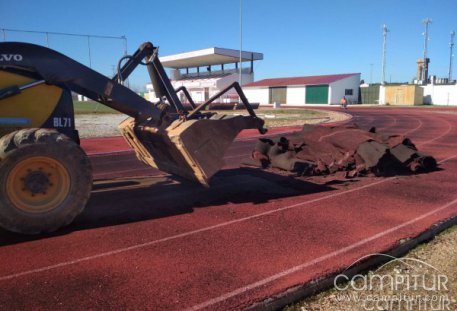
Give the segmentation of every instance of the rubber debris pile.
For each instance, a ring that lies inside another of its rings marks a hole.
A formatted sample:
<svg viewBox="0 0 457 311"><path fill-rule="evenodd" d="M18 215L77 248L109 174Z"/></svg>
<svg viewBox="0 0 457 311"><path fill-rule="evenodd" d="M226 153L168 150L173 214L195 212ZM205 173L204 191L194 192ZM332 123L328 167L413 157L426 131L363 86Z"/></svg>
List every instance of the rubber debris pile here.
<svg viewBox="0 0 457 311"><path fill-rule="evenodd" d="M346 178L373 174L377 176L392 176L402 174L425 172L435 170L437 166L436 159L420 152L408 137L400 135L387 136L377 133L375 127L367 131L355 126L346 126L332 127L305 125L301 131L275 140L267 139L259 139L252 154L252 158L249 164L265 168L274 168L309 176L314 175L325 175L343 171Z"/></svg>

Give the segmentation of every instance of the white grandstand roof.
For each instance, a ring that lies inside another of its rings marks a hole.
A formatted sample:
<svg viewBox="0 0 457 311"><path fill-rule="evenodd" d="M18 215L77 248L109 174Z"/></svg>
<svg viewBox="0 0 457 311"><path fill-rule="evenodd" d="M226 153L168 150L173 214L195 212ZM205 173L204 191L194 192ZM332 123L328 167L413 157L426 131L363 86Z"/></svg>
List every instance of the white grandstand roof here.
<svg viewBox="0 0 457 311"><path fill-rule="evenodd" d="M184 68L200 67L212 65L218 65L239 62L240 56L240 51L238 50L214 47L210 48L161 57L160 58L161 63L165 67L177 69ZM263 54L254 52L242 51L242 61L261 60L263 59Z"/></svg>

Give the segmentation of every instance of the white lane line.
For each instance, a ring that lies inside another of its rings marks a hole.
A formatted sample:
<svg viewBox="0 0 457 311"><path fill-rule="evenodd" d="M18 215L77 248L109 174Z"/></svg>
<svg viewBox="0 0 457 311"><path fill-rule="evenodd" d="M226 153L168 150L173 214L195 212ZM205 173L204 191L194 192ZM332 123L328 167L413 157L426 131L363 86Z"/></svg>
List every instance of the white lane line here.
<svg viewBox="0 0 457 311"><path fill-rule="evenodd" d="M416 121L418 121L418 125L416 127L405 132L404 131L404 135L407 135L412 133L415 132L421 128L422 128L423 124L423 123L419 118L411 116L411 120L412 119Z"/></svg>
<svg viewBox="0 0 457 311"><path fill-rule="evenodd" d="M97 157L111 155L115 155L127 153L131 153L135 151L132 149L123 149L121 150L106 152L94 152L92 153L90 152L86 154L90 157Z"/></svg>
<svg viewBox="0 0 457 311"><path fill-rule="evenodd" d="M425 142L419 143L418 146L423 146L427 144L429 144L449 134L453 128L453 127L449 121L445 119L443 119L447 124L448 127L446 131L442 134L432 139Z"/></svg>
<svg viewBox="0 0 457 311"><path fill-rule="evenodd" d="M355 243L312 260L283 271L261 280L242 287L215 298L206 301L189 308L185 309L185 311L197 311L226 300L267 284L316 264L340 255L370 242L414 223L430 216L457 203L457 199L454 199L438 208L415 218L409 221L396 226L381 232ZM442 163L457 157L457 155L451 156L438 162Z"/></svg>
<svg viewBox="0 0 457 311"><path fill-rule="evenodd" d="M239 158L245 157L249 157L252 155L250 154L240 154L238 155L228 156L224 157L224 159Z"/></svg>
<svg viewBox="0 0 457 311"><path fill-rule="evenodd" d="M436 140L446 135L451 131L452 127L451 128L448 121L448 127L447 131L443 134L429 141L422 143L416 145L421 146L427 144ZM416 118L412 117L410 118L412 119L419 122L419 123L416 127L405 132L404 135L414 132L421 128L423 125L422 121ZM326 135L320 137L319 140L320 141L324 138L330 137L335 135L338 134L346 132L352 130L342 130ZM251 156L251 154L243 154L239 155L227 156L223 158L229 159L234 158L239 158ZM392 125L387 127L393 127L397 122L397 118L394 117L389 115L385 115L388 117L394 120ZM245 146L240 146L236 148L240 148Z"/></svg>
<svg viewBox="0 0 457 311"><path fill-rule="evenodd" d="M151 167L146 167L142 168L134 168L127 170L114 170L108 173L93 173L94 179L108 178L113 176L114 174L114 177L119 177L118 174L120 174L132 172L145 171L146 175L143 176L151 176L151 173L153 173L157 173L153 171L151 172L152 169ZM123 178L129 177L133 178L133 177L137 178L142 176L135 175L133 176L120 176ZM153 176L155 177L161 175L169 175L164 173L160 171L158 172L162 174L158 174Z"/></svg>
<svg viewBox="0 0 457 311"><path fill-rule="evenodd" d="M259 138L266 138L271 137L276 135L280 135L295 132L301 130L301 126L290 126L292 127L287 127L287 130L280 131L272 133L262 134L246 137L235 138L234 142L239 141L250 141L255 140ZM123 149L121 150L109 152L98 152L88 153L88 156L94 157L105 156L120 154L127 153L131 153L135 151L132 149ZM333 122L336 124L341 123L345 123L349 122L352 118L351 114L350 118L346 120L339 121ZM333 125L333 123L322 123L322 125Z"/></svg>
<svg viewBox="0 0 457 311"><path fill-rule="evenodd" d="M254 135L254 136L235 138L234 142L240 141L241 142L246 142L255 140L259 138L265 138L272 137L276 135L278 135L290 133L300 130L300 126L296 128L290 128L286 130L282 131L279 131L274 133L262 135ZM135 151L132 149L123 149L121 150L112 151L106 152L92 152L87 153L89 157L98 157L114 155L118 155L126 153L132 153ZM239 148L238 146L234 148Z"/></svg>
<svg viewBox="0 0 457 311"><path fill-rule="evenodd" d="M392 178L383 179L373 183L341 192L331 194L326 196L303 202L298 203L253 215L230 221L221 223L191 231L186 232L179 234L156 240L134 245L127 247L114 250L72 260L63 262L56 264L12 274L0 277L0 281L8 280L23 276L67 266L100 258L143 248L165 242L189 236L223 227L253 219L278 212L318 202L371 187L385 182L395 177L390 177Z"/></svg>
<svg viewBox="0 0 457 311"><path fill-rule="evenodd" d="M451 156L440 161L438 161L438 164L440 164L448 161L449 160L453 159L457 157L457 155L452 155L454 156Z"/></svg>
<svg viewBox="0 0 457 311"><path fill-rule="evenodd" d="M396 226L376 234L368 238L364 239L333 252L296 266L273 275L261 280L239 288L235 290L215 298L211 299L184 310L186 311L194 311L202 309L234 297L254 289L262 286L311 266L317 264L334 257L338 256L375 240L412 224L430 216L447 208L452 206L457 203L457 198L452 201L418 217Z"/></svg>
<svg viewBox="0 0 457 311"><path fill-rule="evenodd" d="M119 249L101 253L96 255L88 256L43 267L12 274L0 277L0 281L8 280L36 273L43 272L84 262L96 259L143 248L165 242L189 236L238 223L282 211L322 201L328 199L365 189L381 184L396 178L397 177L389 177L357 188L351 189L341 192L331 194L326 196L303 202L287 206L269 211L234 220L217 224L212 226L206 227L191 231L148 242L142 243ZM457 155L455 155L438 162L441 163L457 157Z"/></svg>

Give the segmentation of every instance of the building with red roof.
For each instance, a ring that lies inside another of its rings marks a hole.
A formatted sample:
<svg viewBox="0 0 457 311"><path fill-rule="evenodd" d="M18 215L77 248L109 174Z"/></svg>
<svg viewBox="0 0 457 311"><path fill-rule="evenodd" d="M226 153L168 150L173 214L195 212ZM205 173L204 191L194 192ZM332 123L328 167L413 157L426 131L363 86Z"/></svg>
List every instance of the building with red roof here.
<svg viewBox="0 0 457 311"><path fill-rule="evenodd" d="M357 103L359 96L360 73L350 73L348 74L340 74L296 77L278 78L264 79L243 85L243 89L250 102L257 103L264 105L276 103L289 106L301 106L307 104L339 104L342 97L345 96L349 103Z"/></svg>

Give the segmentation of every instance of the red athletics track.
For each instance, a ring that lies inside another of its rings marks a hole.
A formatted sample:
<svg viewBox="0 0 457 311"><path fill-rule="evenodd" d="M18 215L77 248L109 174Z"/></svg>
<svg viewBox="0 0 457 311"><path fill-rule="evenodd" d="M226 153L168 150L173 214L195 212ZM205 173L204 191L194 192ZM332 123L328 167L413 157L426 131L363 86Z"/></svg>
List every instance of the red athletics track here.
<svg viewBox="0 0 457 311"><path fill-rule="evenodd" d="M401 239L416 236L434 224L457 215L457 109L373 108L352 108L348 110L360 126L367 128L374 126L386 133L403 133L409 135L422 151L431 153L439 160L442 170L428 174L393 178L364 178L348 181L334 177L320 178L292 178L239 167L241 156L249 153L254 141L238 140L228 154L228 167L213 178L213 188L205 189L185 182L178 183L154 172L150 177L97 181L90 201L84 213L70 226L54 235L28 238L0 231L0 310L41 309L87 309L226 310L243 309L296 286L346 267L364 255L388 250ZM109 170L118 170L134 162L126 156L116 163L116 154L104 157L93 156L96 173L101 176ZM104 171L97 169L104 164Z"/></svg>

